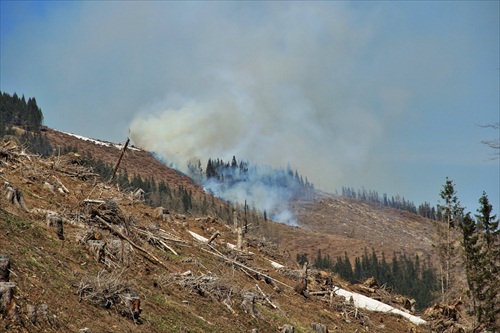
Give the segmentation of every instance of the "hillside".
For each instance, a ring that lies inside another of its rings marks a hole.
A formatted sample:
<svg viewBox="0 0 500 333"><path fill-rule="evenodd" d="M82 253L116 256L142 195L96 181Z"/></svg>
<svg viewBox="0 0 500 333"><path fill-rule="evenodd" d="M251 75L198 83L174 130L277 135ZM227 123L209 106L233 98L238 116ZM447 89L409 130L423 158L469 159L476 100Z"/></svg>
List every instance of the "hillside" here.
<svg viewBox="0 0 500 333"><path fill-rule="evenodd" d="M363 331L380 332L428 331L424 326L418 326L399 316L356 309L341 297L332 295L334 286L353 290L357 289L332 274L309 270L308 291L319 295L305 298L294 290L303 274L290 253L304 251L305 244L314 252L314 244L334 244L338 247L350 245L353 249L371 245L369 240L326 233L320 229L321 223L306 230L268 221L247 234L244 252L228 248L227 243L237 244L237 237L230 223L215 216L186 216L173 211L159 217L155 209L107 184L88 169L76 163L72 155L62 155L43 159L25 154L11 142L2 143L0 176L4 182L0 205L0 252L10 258L10 282L15 283L17 317L2 316L0 329L15 332L77 332L86 327L89 332L251 332L274 332L293 326L296 332L316 332L313 324L324 324L330 331L347 332ZM183 176L159 163L146 151L132 150L127 152L121 165L147 174L146 170L175 184L197 188ZM88 152L114 163L120 151L115 147L107 147L49 130L49 137L59 137L60 142L76 146L80 155ZM209 239L217 230L221 235L210 245L193 237L197 234ZM127 299L140 300L140 314L128 303L118 296L128 294ZM326 198L316 204L322 205L336 198ZM396 244L388 243L387 252ZM33 317L32 309L37 309L37 317ZM394 299L384 294L386 301ZM63 231L56 228L63 225Z"/></svg>
<svg viewBox="0 0 500 333"><path fill-rule="evenodd" d="M295 202L292 208L302 229L290 228L283 228L279 242L280 246L291 252L295 258L296 253L305 252L313 256L319 248L333 257L341 255L346 251L353 257L361 255L365 247L370 250L374 248L379 253L384 252L389 259L394 252L398 253L405 252L411 255L418 254L424 257L430 255L431 249L430 238L433 230L430 221L420 216L399 210L376 206L366 203L317 191L317 200ZM174 186L183 186L201 195L203 191L182 174L166 166L155 159L151 153L135 147L126 151L125 156L120 165L120 169L126 169L130 175L137 174L144 178L154 175L157 181L163 180ZM66 147L72 147L81 155L90 155L111 165L115 164L120 154L121 146L101 141L83 140L77 136L54 130L47 129L46 133L53 146L60 150ZM274 237L275 232L271 231L270 237ZM278 224L277 228L282 229Z"/></svg>

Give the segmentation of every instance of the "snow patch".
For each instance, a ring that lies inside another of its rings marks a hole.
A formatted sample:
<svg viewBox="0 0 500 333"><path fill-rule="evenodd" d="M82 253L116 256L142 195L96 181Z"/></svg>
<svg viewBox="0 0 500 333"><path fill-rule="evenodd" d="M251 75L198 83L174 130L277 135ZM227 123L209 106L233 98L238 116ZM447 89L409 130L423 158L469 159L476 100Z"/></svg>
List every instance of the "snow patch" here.
<svg viewBox="0 0 500 333"><path fill-rule="evenodd" d="M57 131L64 134L69 135L81 140L91 142L95 144L107 147L114 147L120 150L122 150L124 146L123 144L117 144L109 142L98 140L92 139L79 135L67 132L55 130ZM127 149L134 151L140 151L142 150L134 147L132 147L128 146Z"/></svg>
<svg viewBox="0 0 500 333"><path fill-rule="evenodd" d="M365 309L371 311L390 313L396 314L408 319L410 322L419 325L428 323L419 317L410 314L401 310L395 308L389 305L373 299L363 295L352 292L336 287L334 290L335 294L342 296L348 301L350 301L352 296L353 302L355 307Z"/></svg>

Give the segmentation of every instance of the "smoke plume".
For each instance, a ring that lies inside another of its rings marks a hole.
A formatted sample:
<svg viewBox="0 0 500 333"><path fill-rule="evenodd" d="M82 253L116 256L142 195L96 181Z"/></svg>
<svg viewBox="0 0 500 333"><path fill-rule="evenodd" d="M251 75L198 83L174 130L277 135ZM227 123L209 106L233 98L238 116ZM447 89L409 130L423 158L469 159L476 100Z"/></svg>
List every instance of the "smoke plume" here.
<svg viewBox="0 0 500 333"><path fill-rule="evenodd" d="M370 104L374 94L379 94L378 108L397 103L403 108L407 97L404 90L381 85L368 96L362 91L367 86L354 64L370 33L359 26L351 24L341 7L325 16L320 6L289 6L263 20L253 29L244 29L235 22L230 26L219 25L210 35L210 42L205 41L195 50L205 52L207 59L202 67L197 63L197 71L188 71L177 87L167 90L165 98L144 107L130 124L130 135L136 145L155 152L163 159L185 173L189 162L200 160L205 162L210 158L229 160L234 156L260 164L283 167L290 163L320 189L331 191L341 186L347 174L369 177L368 173L376 173L376 163L367 164L372 147L383 134L383 126L378 113ZM269 196L271 192L267 188L261 190ZM359 183L348 182L355 186Z"/></svg>

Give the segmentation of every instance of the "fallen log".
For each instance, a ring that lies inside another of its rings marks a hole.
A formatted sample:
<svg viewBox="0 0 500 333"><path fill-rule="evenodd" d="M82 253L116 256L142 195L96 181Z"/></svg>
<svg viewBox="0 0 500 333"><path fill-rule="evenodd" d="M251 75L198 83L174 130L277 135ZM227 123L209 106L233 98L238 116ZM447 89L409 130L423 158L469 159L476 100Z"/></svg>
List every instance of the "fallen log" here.
<svg viewBox="0 0 500 333"><path fill-rule="evenodd" d="M221 254L216 253L202 248L201 250L202 250L216 256L221 258L228 262L229 262L239 267L244 269L262 276L276 282L281 284L291 289L295 289L294 288L280 281L249 267L240 263Z"/></svg>
<svg viewBox="0 0 500 333"><path fill-rule="evenodd" d="M262 290L259 286L259 285L256 284L256 287L261 294L262 294L264 298L268 303L270 305L275 309L279 308L274 304L274 302L273 304L269 298Z"/></svg>
<svg viewBox="0 0 500 333"><path fill-rule="evenodd" d="M123 239L129 242L131 246L135 248L144 254L145 254L150 257L149 260L153 259L153 262L155 262L159 264L165 268L168 269L166 265L162 262L154 255L152 254L148 251L136 244L126 236L118 230L115 228L109 223L100 217L96 215L95 218L99 220L99 222L103 223L106 227Z"/></svg>

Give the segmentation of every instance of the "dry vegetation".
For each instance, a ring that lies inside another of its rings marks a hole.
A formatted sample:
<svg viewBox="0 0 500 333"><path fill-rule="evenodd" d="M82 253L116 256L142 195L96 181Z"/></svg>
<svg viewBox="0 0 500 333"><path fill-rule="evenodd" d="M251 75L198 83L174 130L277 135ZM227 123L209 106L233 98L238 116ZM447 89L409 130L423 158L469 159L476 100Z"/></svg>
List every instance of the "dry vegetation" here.
<svg viewBox="0 0 500 333"><path fill-rule="evenodd" d="M342 298L334 296L329 288L335 285L350 288L346 283L329 273L311 272L310 295L306 298L295 292L294 287L302 277L291 253L301 246L346 241L353 247L368 245L368 240L322 234L269 222L248 234L244 251L233 250L227 243L237 244L236 235L226 221L208 216L187 217L170 211L170 219L158 218L155 209L107 184L89 170L74 162L70 154L45 159L27 155L12 142L0 143L0 177L2 181L2 192L0 198L0 254L7 254L10 259L9 280L16 285L9 306L14 302L14 312L0 308L0 332L78 332L87 327L89 332L251 332L279 332L293 325L295 332L317 332L327 327L330 332L426 332L429 328L416 326L403 319L392 315L366 312L356 309ZM174 184L194 186L177 173L158 163L147 153L134 151L126 154L122 165L144 172L152 172ZM104 158L115 159L120 151L85 143L78 143ZM218 230L221 235L210 244L194 239L188 230L209 238ZM54 216L59 217L64 229L59 231L51 222ZM269 258L286 266L281 269L274 268ZM9 189L16 191L17 205ZM270 240L280 241L280 246L273 245Z"/></svg>

